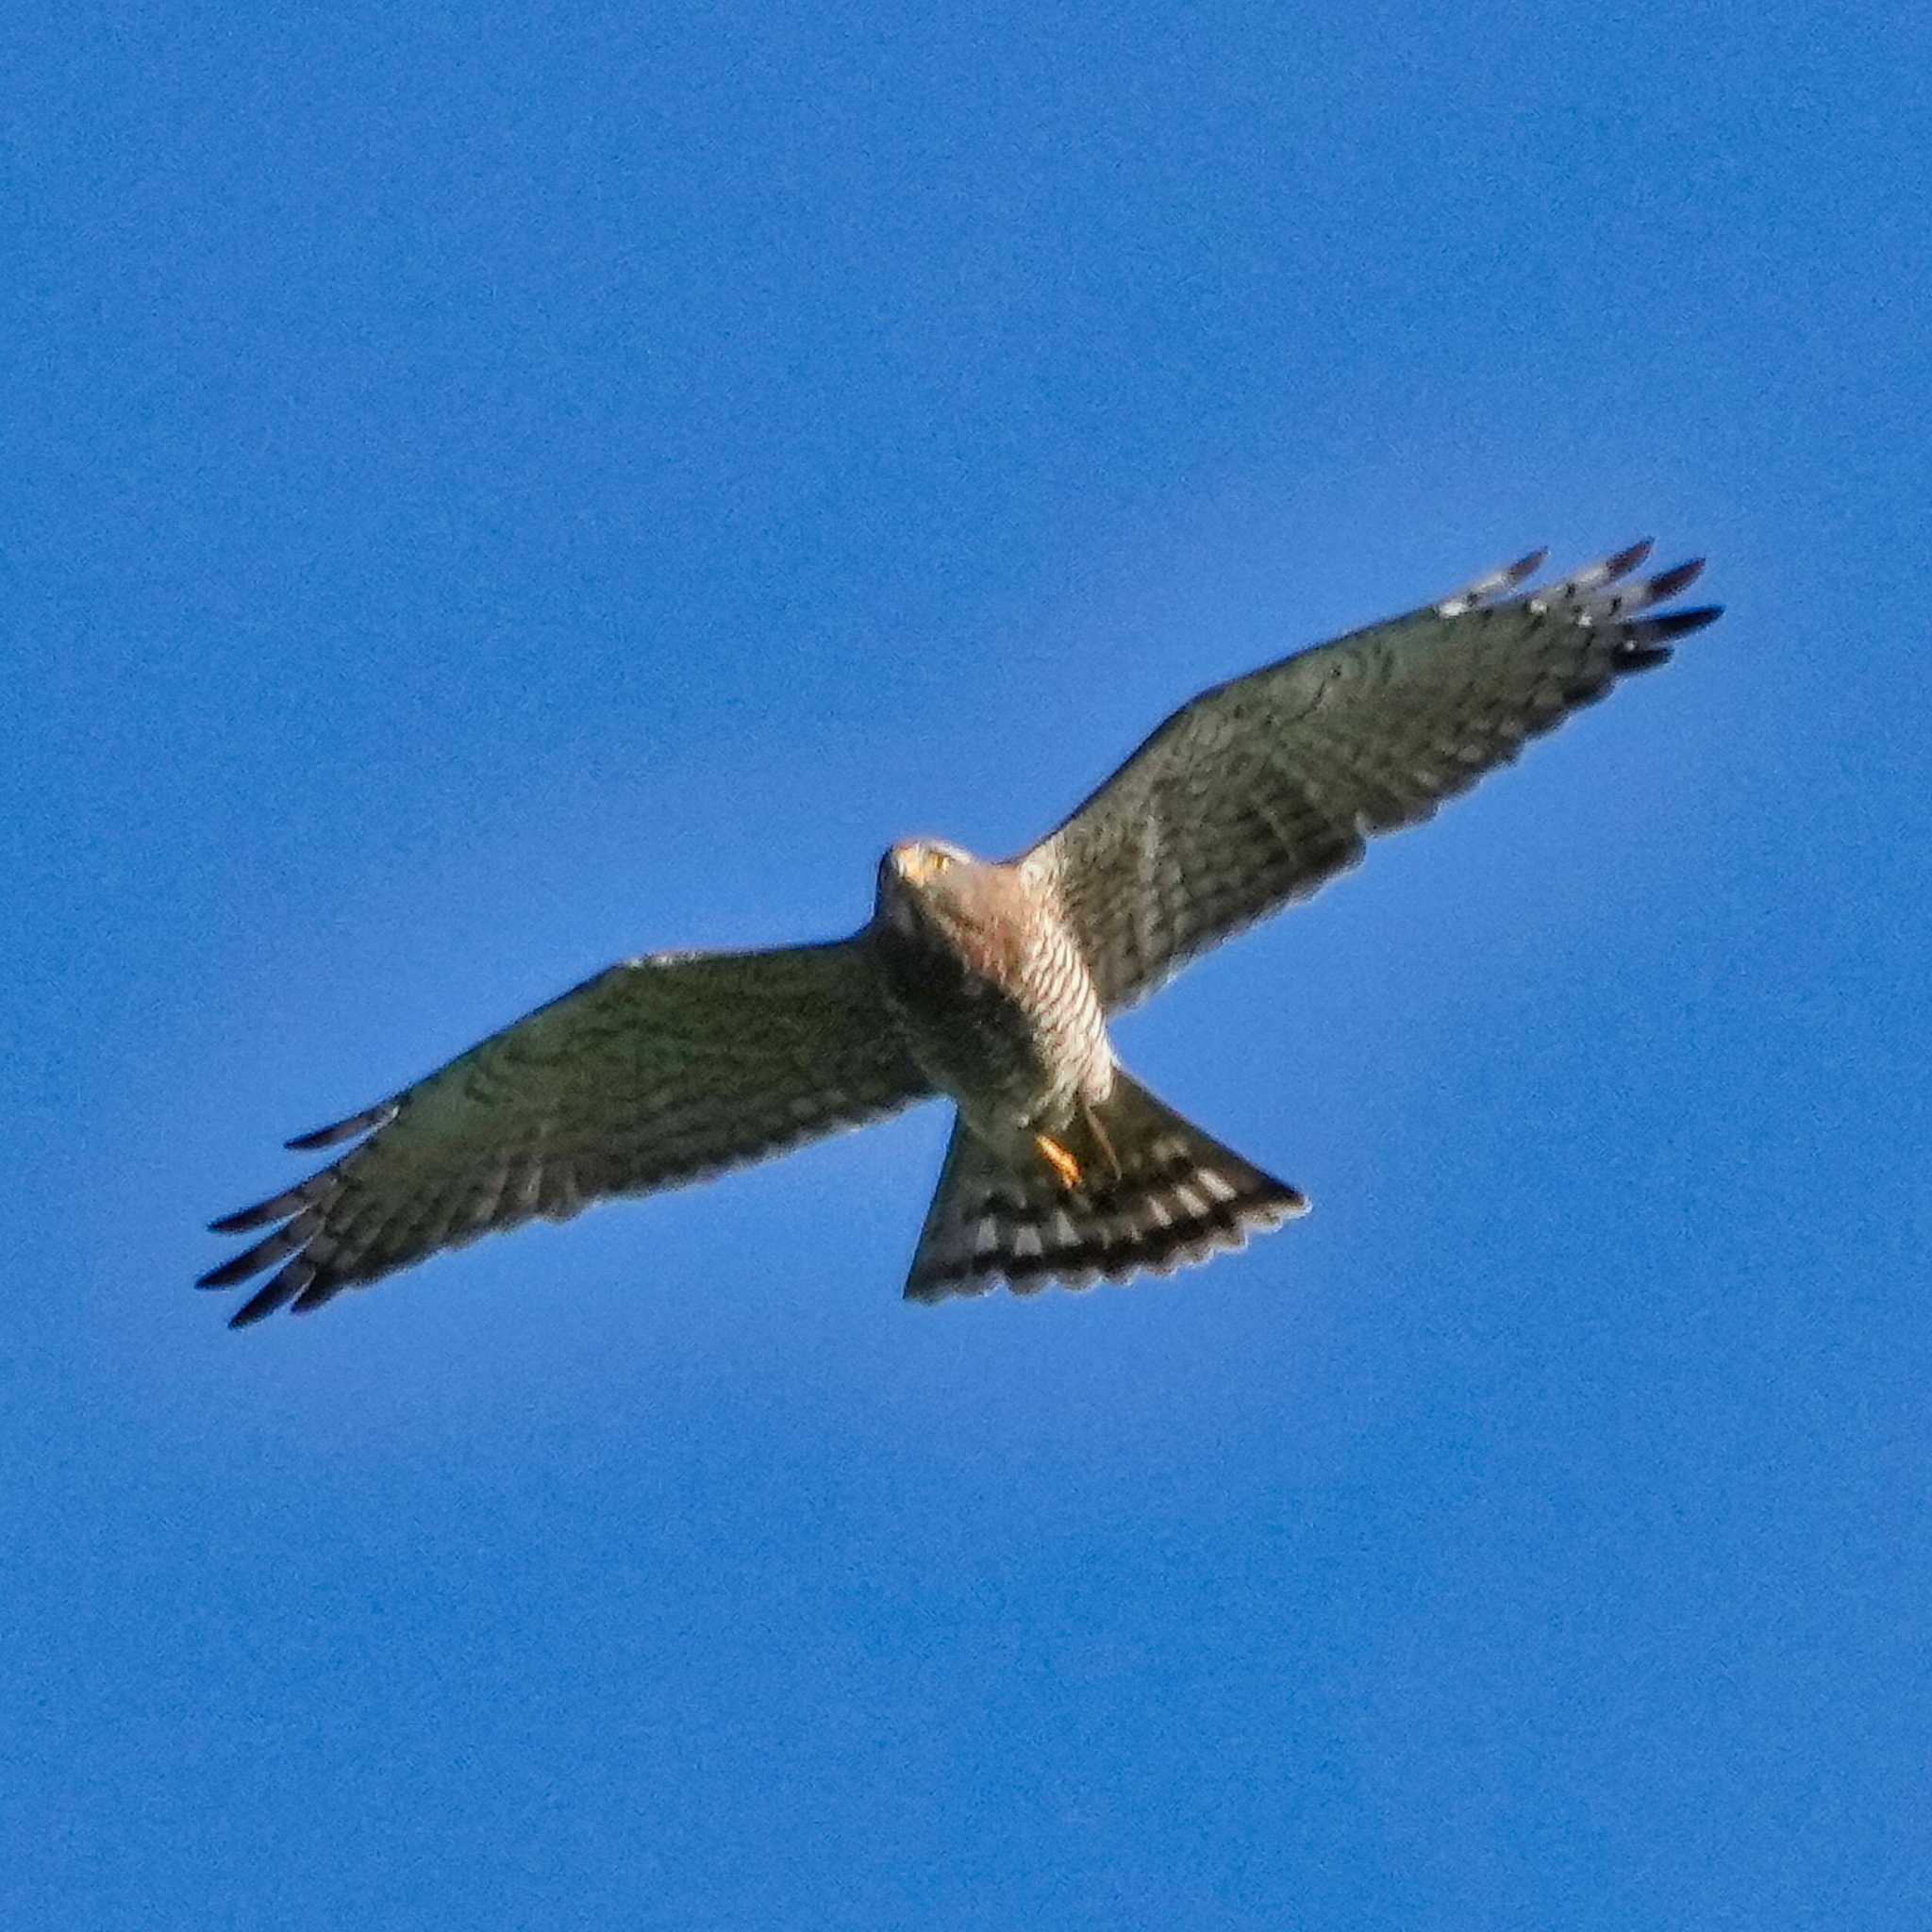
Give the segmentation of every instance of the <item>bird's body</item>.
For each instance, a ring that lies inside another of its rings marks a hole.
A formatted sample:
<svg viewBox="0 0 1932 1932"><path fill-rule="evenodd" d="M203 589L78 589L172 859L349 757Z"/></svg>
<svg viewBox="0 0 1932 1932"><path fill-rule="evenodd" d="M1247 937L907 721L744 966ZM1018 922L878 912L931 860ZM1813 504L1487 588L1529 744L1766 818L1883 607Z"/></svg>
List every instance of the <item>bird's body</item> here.
<svg viewBox="0 0 1932 1932"><path fill-rule="evenodd" d="M1038 1134L1057 1135L1083 1106L1104 1105L1114 1089L1114 1059L1099 997L1074 937L1018 863L984 862L954 845L918 841L893 847L882 863L873 930L888 1006L911 1055L937 1090L954 1097L972 1130L990 1144L1015 1149Z"/></svg>
<svg viewBox="0 0 1932 1932"><path fill-rule="evenodd" d="M1042 867L1030 858L991 863L941 841L908 841L885 856L871 936L889 1011L913 1061L959 1108L953 1144L908 1278L908 1294L928 1300L1004 1280L1024 1291L1054 1277L1075 1282L1172 1269L1306 1208L1300 1194L1233 1155L1154 1097L1118 1065L1092 975Z"/></svg>
<svg viewBox="0 0 1932 1932"><path fill-rule="evenodd" d="M958 1104L954 1134L906 1288L916 1300L1171 1271L1305 1210L1299 1192L1233 1153L1156 1097L1118 1063L1107 1024L1204 950L1356 863L1369 834L1414 824L1626 675L1664 661L1670 641L1714 620L1716 608L1653 612L1697 575L1696 562L1613 590L1648 554L1641 543L1545 591L1516 592L1541 553L1420 611L1294 656L1202 694L1176 712L1053 834L1013 860L990 862L933 840L895 844L881 862L873 920L843 941L741 954L661 954L614 966L380 1105L290 1144L354 1147L298 1186L216 1224L217 1231L273 1230L201 1281L219 1288L274 1270L232 1320L245 1324L287 1305L303 1311L451 1245L540 1216L563 1220L596 1199L676 1185L940 1094Z"/></svg>

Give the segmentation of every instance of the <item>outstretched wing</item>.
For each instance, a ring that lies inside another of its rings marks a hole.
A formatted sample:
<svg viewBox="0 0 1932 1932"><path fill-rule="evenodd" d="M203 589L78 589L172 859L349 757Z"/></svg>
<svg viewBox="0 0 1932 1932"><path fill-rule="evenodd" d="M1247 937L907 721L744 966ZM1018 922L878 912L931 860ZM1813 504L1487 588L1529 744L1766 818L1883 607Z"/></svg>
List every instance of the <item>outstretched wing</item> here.
<svg viewBox="0 0 1932 1932"><path fill-rule="evenodd" d="M1650 553L1646 541L1551 589L1513 594L1543 560L1541 551L1434 606L1296 655L1200 695L1172 717L1024 863L1057 895L1109 1011L1146 996L1192 957L1358 861L1368 834L1416 824L1577 708L1602 697L1621 676L1664 661L1670 641L1714 621L1720 606L1641 615L1683 591L1702 570L1701 559L1614 590Z"/></svg>
<svg viewBox="0 0 1932 1932"><path fill-rule="evenodd" d="M864 934L831 944L752 953L662 955L617 965L491 1037L384 1104L288 1143L308 1150L366 1136L325 1170L284 1192L213 1224L230 1234L283 1224L259 1243L202 1277L200 1287L225 1288L274 1268L276 1272L231 1319L242 1326L291 1303L301 1312L441 1250L539 1216L563 1221L599 1198L674 1186L881 1115L926 1093L927 1082L904 1053L878 991L870 943Z"/></svg>

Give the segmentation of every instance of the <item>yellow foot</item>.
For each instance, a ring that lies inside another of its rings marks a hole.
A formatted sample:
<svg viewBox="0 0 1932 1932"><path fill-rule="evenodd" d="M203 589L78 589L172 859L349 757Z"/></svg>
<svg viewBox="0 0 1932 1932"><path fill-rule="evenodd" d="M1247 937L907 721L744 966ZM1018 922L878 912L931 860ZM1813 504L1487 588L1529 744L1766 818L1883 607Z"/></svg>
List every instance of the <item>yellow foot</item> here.
<svg viewBox="0 0 1932 1932"><path fill-rule="evenodd" d="M1044 1134L1036 1134L1034 1138L1041 1154L1054 1169L1064 1189L1071 1191L1080 1187L1083 1176L1081 1168L1075 1158L1063 1146Z"/></svg>

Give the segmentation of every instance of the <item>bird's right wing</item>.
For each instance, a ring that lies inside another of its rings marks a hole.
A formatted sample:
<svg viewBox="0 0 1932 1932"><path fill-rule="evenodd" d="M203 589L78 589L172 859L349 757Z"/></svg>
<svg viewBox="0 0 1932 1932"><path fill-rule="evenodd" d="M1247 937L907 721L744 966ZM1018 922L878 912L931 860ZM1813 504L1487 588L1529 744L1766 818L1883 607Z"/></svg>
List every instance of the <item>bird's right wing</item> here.
<svg viewBox="0 0 1932 1932"><path fill-rule="evenodd" d="M291 1303L299 1312L452 1245L541 1216L562 1221L601 1197L644 1192L706 1175L884 1114L927 1093L927 1081L906 1055L879 991L870 941L864 933L831 944L747 953L662 955L618 964L525 1017L379 1106L288 1143L298 1150L358 1141L329 1167L291 1189L213 1224L228 1235L282 1224L263 1241L204 1276L199 1286L222 1289L275 1269L231 1320L242 1326Z"/></svg>
<svg viewBox="0 0 1932 1932"><path fill-rule="evenodd" d="M1646 541L1547 590L1512 594L1542 560L1541 552L1441 603L1299 654L1203 693L1172 716L1071 818L1022 861L1057 900L1080 944L1105 1007L1114 1011L1150 993L1191 958L1357 862L1369 834L1418 823L1577 708L1601 697L1624 675L1663 661L1670 641L1713 621L1717 607L1641 615L1687 588L1702 567L1697 561L1614 590L1649 554Z"/></svg>

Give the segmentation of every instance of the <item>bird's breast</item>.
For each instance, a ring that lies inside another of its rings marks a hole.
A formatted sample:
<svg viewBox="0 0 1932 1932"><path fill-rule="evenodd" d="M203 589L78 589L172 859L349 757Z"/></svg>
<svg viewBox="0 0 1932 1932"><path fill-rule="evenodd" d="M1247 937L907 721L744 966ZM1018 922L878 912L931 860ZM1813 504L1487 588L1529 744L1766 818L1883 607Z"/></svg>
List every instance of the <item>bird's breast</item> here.
<svg viewBox="0 0 1932 1932"><path fill-rule="evenodd" d="M887 995L911 1055L936 1085L954 1095L972 1116L995 1114L1019 1123L1061 1113L1111 1065L1097 998L1072 944L1029 946L1011 959L1009 970L991 974L964 948L888 932L880 941Z"/></svg>

